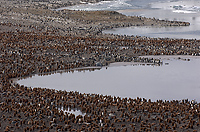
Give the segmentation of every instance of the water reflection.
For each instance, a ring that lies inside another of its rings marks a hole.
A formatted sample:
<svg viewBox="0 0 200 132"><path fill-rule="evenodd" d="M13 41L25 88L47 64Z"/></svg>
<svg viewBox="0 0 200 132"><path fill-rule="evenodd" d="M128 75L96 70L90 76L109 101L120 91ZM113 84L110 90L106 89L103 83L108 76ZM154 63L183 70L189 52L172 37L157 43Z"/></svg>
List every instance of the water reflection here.
<svg viewBox="0 0 200 132"><path fill-rule="evenodd" d="M192 39L197 38L195 39L200 39L199 33L200 35L200 30L196 30L190 29L192 27L163 27L144 26L140 27L133 27L119 28L115 28L111 30L106 30L102 32L105 33L124 35L124 34L128 35L143 36L155 38L176 38L181 39L179 38L186 39Z"/></svg>
<svg viewBox="0 0 200 132"><path fill-rule="evenodd" d="M123 64L118 63L112 64L108 67L104 67L100 70L95 71L93 72L89 71L81 72L75 71L72 73L55 74L47 76L34 76L34 77L18 81L18 83L28 86L37 87L41 87L52 88L60 90L74 91L78 91L82 93L95 93L99 94L134 98L139 97L144 98L151 99L155 101L158 99L169 100L174 100L187 99L200 101L200 95L199 97L200 89L200 82L199 75L200 71L199 67L200 63L200 57L192 58L188 58L186 57L183 59L177 57L175 58L173 57L161 58L163 61L163 66L139 65L134 65L118 66Z"/></svg>

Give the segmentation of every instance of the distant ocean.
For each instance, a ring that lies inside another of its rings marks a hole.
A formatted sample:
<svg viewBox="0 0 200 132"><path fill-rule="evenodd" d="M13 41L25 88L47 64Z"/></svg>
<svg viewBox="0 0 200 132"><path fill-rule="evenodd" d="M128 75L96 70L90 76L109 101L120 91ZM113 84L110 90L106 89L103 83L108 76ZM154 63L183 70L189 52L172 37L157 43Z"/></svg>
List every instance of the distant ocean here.
<svg viewBox="0 0 200 132"><path fill-rule="evenodd" d="M114 29L107 31L103 31L106 33L122 34L131 35L145 36L150 37L162 37L177 38L196 39L200 39L200 0L146 0L116 0L112 1L104 1L97 3L91 3L73 6L65 8L66 9L77 10L87 10L91 11L98 10L114 10L126 15L134 15L148 17L154 17L158 19L170 20L183 21L190 22L191 25L187 27L136 27L120 28Z"/></svg>

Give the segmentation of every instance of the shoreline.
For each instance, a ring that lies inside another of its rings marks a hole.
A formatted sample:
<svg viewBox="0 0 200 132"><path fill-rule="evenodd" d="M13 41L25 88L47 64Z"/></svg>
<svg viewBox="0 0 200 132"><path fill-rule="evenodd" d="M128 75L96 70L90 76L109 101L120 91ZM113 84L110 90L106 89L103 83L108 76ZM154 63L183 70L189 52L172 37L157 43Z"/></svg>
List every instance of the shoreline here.
<svg viewBox="0 0 200 132"><path fill-rule="evenodd" d="M113 62L129 62L139 56L158 55L189 55L200 56L200 40L151 38L145 37L107 34L102 34L102 30L119 27L151 25L164 26L189 26L189 22L168 21L135 16L126 16L114 11L72 11L68 10L56 11L50 11L48 7L52 8L61 6L79 4L79 0L73 2L67 1L64 3L58 1L54 1L54 7L51 2L29 2L21 0L19 1L5 1L1 0L0 13L0 74L1 80L0 97L0 131L51 131L116 131L173 131L200 131L200 120L200 104L194 101L185 100L175 101L167 101L159 100L155 102L140 98L132 99L113 97L107 95L91 94L85 94L74 91L56 91L55 89L37 88L31 89L25 86L10 83L11 78L26 77L35 74L45 74L62 70L66 70L83 67L106 66ZM72 114L66 116L64 113L59 111L58 107L69 108L76 108L82 112L85 112L87 116L78 116L76 117Z"/></svg>
<svg viewBox="0 0 200 132"><path fill-rule="evenodd" d="M30 75L29 77L15 78L11 78L12 81L16 82L16 80L19 80L28 78L36 75L41 76L49 75L53 74L70 72L77 71L88 71L86 70L90 71L99 70L103 68L119 66L136 65L140 65L144 64L149 65L154 65L158 64L158 65L162 63L162 60L176 59L184 61L190 61L191 57L193 59L200 59L200 56L181 55L153 55L155 56L150 55L148 56L139 56L139 60L138 60L139 62L133 61L127 62L112 62L105 66L98 66L84 67L80 67L72 69L62 70L55 71L42 74L43 73L38 73ZM159 63L147 62L140 62L141 61L144 59L148 59L146 58L151 59L157 59L161 62Z"/></svg>
<svg viewBox="0 0 200 132"><path fill-rule="evenodd" d="M42 74L36 74L28 76L29 77L15 78L10 80L12 85L20 85L17 81L22 79L31 78L31 77L36 75L39 76L48 76L52 74L56 74L60 73L60 74L68 72L81 71L90 71L101 70L103 68L109 68L122 66L135 65L139 65L158 66L167 65L171 64L167 62L167 64L162 62L164 61L162 60L178 59L176 60L187 61L191 61L191 59L200 59L200 56L196 56L180 55L162 55L158 56L140 56L140 61L143 60L147 59L147 58L160 61L160 63L140 62L133 62L135 61L127 62L117 62L109 63L109 65L101 67L97 66L91 67L83 67L72 69L64 70L53 72L46 73ZM124 97L117 96L113 95L108 95L110 96L119 98L123 99ZM32 87L24 85L23 86L33 89L38 87L30 86ZM88 94L101 94L99 93L85 93ZM56 91L60 91L60 90L55 88ZM173 101L173 99L168 100L166 99L168 101ZM40 87L38 88L43 88L47 89L44 87ZM83 93L84 92L76 91L77 92ZM74 92L70 90L69 92ZM49 89L53 89L51 88L46 88ZM68 91L66 90L61 90L64 91ZM104 96L107 96L105 93ZM199 103L198 101L197 103ZM194 100L195 102L195 99Z"/></svg>

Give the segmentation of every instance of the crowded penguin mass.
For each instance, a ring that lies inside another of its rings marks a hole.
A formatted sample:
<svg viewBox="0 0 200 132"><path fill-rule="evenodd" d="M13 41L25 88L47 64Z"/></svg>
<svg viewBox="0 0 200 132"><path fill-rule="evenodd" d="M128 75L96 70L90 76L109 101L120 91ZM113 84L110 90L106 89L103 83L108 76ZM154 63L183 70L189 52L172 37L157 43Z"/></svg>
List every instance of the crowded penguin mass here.
<svg viewBox="0 0 200 132"><path fill-rule="evenodd" d="M185 55L200 56L200 40L192 39L151 38L147 37L107 34L103 34L102 30L120 27L137 26L190 26L188 22L162 20L137 16L126 16L114 11L96 11L52 10L61 7L79 4L83 1L76 0L74 1L22 0L14 0L10 1L0 0L0 101L0 131L5 132L46 132L69 131L103 131L123 132L134 131L153 131L196 132L200 131L200 104L194 100L183 99L181 100L162 100L152 101L151 99L139 98L124 98L107 95L83 93L76 91L57 90L37 87L32 88L17 84L14 80L17 78L25 78L37 74L42 76L52 74L60 71L65 72L76 68L91 67L100 67L108 65L115 62L139 62L152 63L156 65L162 64L159 59L140 57L138 56L157 55ZM76 115L70 112L74 110L80 111L84 114ZM87 2L99 2L93 0Z"/></svg>

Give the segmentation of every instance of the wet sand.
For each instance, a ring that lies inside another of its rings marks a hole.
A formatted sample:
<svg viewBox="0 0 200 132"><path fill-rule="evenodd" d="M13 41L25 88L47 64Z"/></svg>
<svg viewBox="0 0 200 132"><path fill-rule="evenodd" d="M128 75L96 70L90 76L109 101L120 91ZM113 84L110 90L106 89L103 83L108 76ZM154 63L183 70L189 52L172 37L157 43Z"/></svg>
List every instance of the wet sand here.
<svg viewBox="0 0 200 132"><path fill-rule="evenodd" d="M36 74L49 74L61 70L68 70L81 67L106 66L113 62L148 61L148 59L144 60L138 57L140 55L188 55L199 56L200 40L178 39L166 39L119 35L110 34L106 35L102 33L102 30L109 29L116 27L137 26L149 25L170 26L189 26L189 23L184 22L160 20L142 17L129 17L113 11L97 11L93 12L83 11L72 11L68 10L56 11L49 10L48 8L61 7L72 4L78 4L68 1L68 4L56 1L53 7L51 2L37 2L33 0L32 2L22 1L5 1L1 0L0 13L0 80L2 87L0 90L0 131L15 131L13 132L29 131L124 131L200 131L200 124L199 103L185 99L180 101L164 101L160 100L156 102L149 100L139 98L131 99L99 95L100 94L87 94L71 91L58 91L53 89L37 88L30 88L12 83L12 78L27 77ZM87 116L76 116L58 111L58 107L62 107L81 110Z"/></svg>

